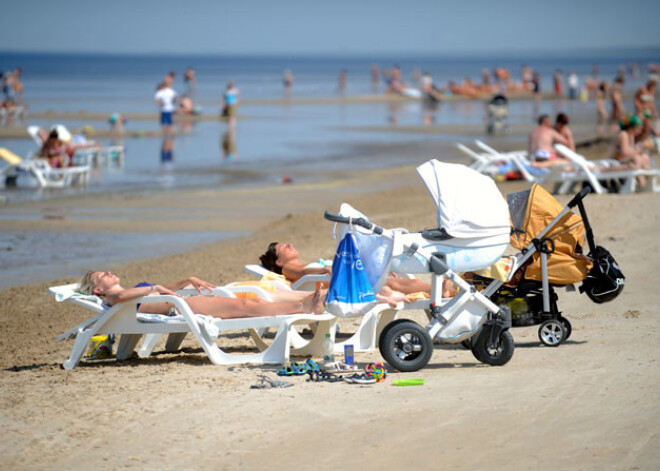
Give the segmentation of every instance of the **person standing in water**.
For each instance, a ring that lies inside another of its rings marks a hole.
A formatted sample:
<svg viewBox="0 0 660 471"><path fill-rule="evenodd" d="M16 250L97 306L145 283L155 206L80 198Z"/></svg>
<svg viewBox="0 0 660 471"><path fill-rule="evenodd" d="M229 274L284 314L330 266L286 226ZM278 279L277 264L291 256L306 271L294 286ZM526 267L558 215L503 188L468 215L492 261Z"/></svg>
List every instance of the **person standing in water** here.
<svg viewBox="0 0 660 471"><path fill-rule="evenodd" d="M237 106L240 100L240 93L239 89L235 87L235 83L231 80L227 85L226 91L223 95L223 101L222 116L226 118L229 127L232 128L235 126L236 118L236 112Z"/></svg>

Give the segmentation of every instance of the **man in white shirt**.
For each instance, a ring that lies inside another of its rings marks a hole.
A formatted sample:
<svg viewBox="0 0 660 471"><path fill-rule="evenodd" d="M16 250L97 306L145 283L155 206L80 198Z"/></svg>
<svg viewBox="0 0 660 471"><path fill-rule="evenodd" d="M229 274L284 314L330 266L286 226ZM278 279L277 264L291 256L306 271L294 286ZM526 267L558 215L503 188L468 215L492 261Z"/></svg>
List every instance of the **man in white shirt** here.
<svg viewBox="0 0 660 471"><path fill-rule="evenodd" d="M173 121L172 117L178 97L176 92L172 88L172 78L168 74L164 79L162 84L157 91L154 98L161 111L160 122L163 128L163 132L167 134L171 133L173 130Z"/></svg>

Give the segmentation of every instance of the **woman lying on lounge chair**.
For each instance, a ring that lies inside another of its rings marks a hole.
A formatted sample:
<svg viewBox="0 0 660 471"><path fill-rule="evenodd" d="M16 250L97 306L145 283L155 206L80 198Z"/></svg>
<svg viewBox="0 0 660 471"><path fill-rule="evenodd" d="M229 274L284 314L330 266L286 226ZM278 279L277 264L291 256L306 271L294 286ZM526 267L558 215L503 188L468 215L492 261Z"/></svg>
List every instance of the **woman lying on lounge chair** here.
<svg viewBox="0 0 660 471"><path fill-rule="evenodd" d="M305 264L299 260L299 253L292 244L273 242L268 246L268 250L260 257L262 266L275 273L282 275L290 282L294 282L306 275L319 274L331 274L333 269L313 263ZM429 284L417 279L410 279L398 278L390 276L377 296L381 302L388 302L392 305L392 301L409 301L406 295L422 292L430 293L432 288Z"/></svg>
<svg viewBox="0 0 660 471"><path fill-rule="evenodd" d="M305 313L315 313L319 314L324 312L323 296L318 290L312 293L292 291L274 291L269 293L274 301L270 302L260 299L245 299L229 298L218 296L208 296L189 297L184 300L194 313L223 318L259 317ZM203 290L211 291L215 286L196 277L192 277L164 285L143 283L132 288L122 288L119 277L108 271L90 271L84 275L80 283L79 292L86 295L96 295L100 297L110 306L153 294L181 296L173 291L181 289L194 288L201 294ZM168 314L173 307L172 303L149 303L139 307L138 311L159 314Z"/></svg>

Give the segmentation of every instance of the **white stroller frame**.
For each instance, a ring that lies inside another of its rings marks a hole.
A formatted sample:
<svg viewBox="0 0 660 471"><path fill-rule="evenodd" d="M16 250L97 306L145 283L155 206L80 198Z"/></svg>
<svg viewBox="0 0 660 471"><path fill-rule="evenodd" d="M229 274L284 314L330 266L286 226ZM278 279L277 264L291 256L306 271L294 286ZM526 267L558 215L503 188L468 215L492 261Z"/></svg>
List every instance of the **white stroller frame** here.
<svg viewBox="0 0 660 471"><path fill-rule="evenodd" d="M404 229L385 229L372 223L363 217L350 217L332 214L326 211L325 218L338 223L362 228L361 234L373 234L392 244L392 249L379 280L374 286L374 291L379 290L389 271L400 273L431 273L431 295L425 306L430 318L429 324L424 328L409 320L401 319L390 323L380 335L379 346L382 355L395 369L402 371L415 371L425 366L432 355L434 338L447 343L460 343L479 333L472 349L476 359L492 365L503 365L511 358L515 347L508 329L511 325L510 311L506 307L500 308L460 276L458 272L490 267L504 252L509 243L508 208L506 214L507 230L490 236L454 238L441 229L416 233L410 233ZM433 197L437 197L423 174L424 170L442 171L449 173L462 166L459 176L474 178L470 172L490 183L501 197L492 180L463 166L432 161L417 168ZM481 248L486 249L484 257L472 263L459 260L461 251L465 249L471 252ZM454 298L442 299L443 279L449 280L461 290ZM479 180L479 184L483 185L485 181Z"/></svg>

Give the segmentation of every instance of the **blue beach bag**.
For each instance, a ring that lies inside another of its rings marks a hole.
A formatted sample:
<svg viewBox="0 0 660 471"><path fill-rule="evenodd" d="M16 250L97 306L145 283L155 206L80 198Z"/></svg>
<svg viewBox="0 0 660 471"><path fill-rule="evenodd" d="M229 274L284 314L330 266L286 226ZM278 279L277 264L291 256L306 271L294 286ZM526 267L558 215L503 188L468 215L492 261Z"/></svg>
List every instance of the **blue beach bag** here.
<svg viewBox="0 0 660 471"><path fill-rule="evenodd" d="M377 304L377 300L363 266L353 234L347 233L338 246L333 265L333 272L326 298L326 309L329 313L342 318L363 316Z"/></svg>

